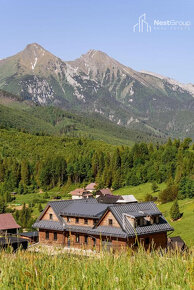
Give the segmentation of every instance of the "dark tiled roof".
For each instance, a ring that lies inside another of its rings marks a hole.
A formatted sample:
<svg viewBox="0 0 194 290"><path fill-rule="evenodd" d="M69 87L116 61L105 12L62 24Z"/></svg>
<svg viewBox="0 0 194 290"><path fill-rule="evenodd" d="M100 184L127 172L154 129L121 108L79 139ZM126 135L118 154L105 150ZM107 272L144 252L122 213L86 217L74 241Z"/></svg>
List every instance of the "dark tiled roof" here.
<svg viewBox="0 0 194 290"><path fill-rule="evenodd" d="M124 213L126 213L132 217L139 217L149 215L147 214L157 215L161 214L161 213L153 202L144 202L140 203L131 203L113 206L111 208L115 213L118 217Z"/></svg>
<svg viewBox="0 0 194 290"><path fill-rule="evenodd" d="M177 237L168 237L168 241L167 245L169 249L177 250L178 249L182 251L184 251L188 249L187 245L185 243L181 238L180 236L175 236Z"/></svg>
<svg viewBox="0 0 194 290"><path fill-rule="evenodd" d="M121 196L113 195L109 195L109 194L107 195L102 195L97 198L98 202L101 203L109 204L113 204L117 203L117 201L121 199Z"/></svg>
<svg viewBox="0 0 194 290"><path fill-rule="evenodd" d="M39 221L36 221L33 225L34 228L47 229L56 230L63 231L65 226L63 226L63 224L59 222L47 220L43 220Z"/></svg>
<svg viewBox="0 0 194 290"><path fill-rule="evenodd" d="M134 236L173 230L173 229L167 222L163 216L161 216L161 213L153 202L136 203L120 204L106 204L100 203L95 199L89 199L87 200L72 200L56 201L52 201L48 203L53 209L59 219L59 222L42 220L38 219L33 226L35 228L49 229L56 230L70 230L76 232L80 232L90 234L92 235L99 234L110 236L123 237L130 236L130 237ZM94 228L86 226L70 225L65 223L60 214L69 216L86 217L96 218L100 219L107 209L111 211L119 223L122 228L117 228L109 226L95 226ZM137 217L143 217L148 215L160 215L158 224L155 223L151 225L139 226L135 228L132 226L126 216Z"/></svg>
<svg viewBox="0 0 194 290"><path fill-rule="evenodd" d="M88 226L84 226L70 225L66 225L65 230L68 231L75 232L88 233L86 234L92 233L93 228Z"/></svg>
<svg viewBox="0 0 194 290"><path fill-rule="evenodd" d="M47 204L51 206L54 211L57 215L60 215L60 213L65 207L74 202L73 200L62 200L58 201L51 201Z"/></svg>
<svg viewBox="0 0 194 290"><path fill-rule="evenodd" d="M138 226L134 229L131 224L127 221L128 225L126 227L126 231L130 236L141 235L153 233L169 231L172 231L173 229L168 223L163 216L159 218L159 223L157 224L155 223L151 225L139 226Z"/></svg>
<svg viewBox="0 0 194 290"><path fill-rule="evenodd" d="M113 236L126 238L127 236L126 232L123 231L122 228L117 227L105 226L99 226L93 230L93 234L100 234L108 236Z"/></svg>
<svg viewBox="0 0 194 290"><path fill-rule="evenodd" d="M122 237L124 238L128 236L127 235L121 228L117 228L108 226L100 226L96 228L85 226L69 225L67 226L66 226L65 230L68 231L80 233L83 233L88 234L92 236L93 235L100 235Z"/></svg>
<svg viewBox="0 0 194 290"><path fill-rule="evenodd" d="M171 227L163 216L160 216L158 225L155 223L151 225L139 226L135 228L131 225L126 216L137 217L142 217L150 214L153 215L161 214L161 213L153 202L147 202L143 203L140 203L130 204L115 206L111 206L110 209L113 214L123 229L130 236L140 235L165 231L170 231L174 229Z"/></svg>
<svg viewBox="0 0 194 290"><path fill-rule="evenodd" d="M29 238L34 237L38 237L38 231L34 231L32 232L26 232L20 233L20 236L29 237Z"/></svg>
<svg viewBox="0 0 194 290"><path fill-rule="evenodd" d="M25 243L23 242L28 243L28 240L24 238L12 237L5 237L7 238L3 237L0 237L0 246L11 245L16 244L14 243L20 244Z"/></svg>
<svg viewBox="0 0 194 290"><path fill-rule="evenodd" d="M61 212L61 214L68 216L88 217L99 218L107 208L107 205L96 202L90 202L90 198L89 200L86 200L80 203L81 202L74 202L65 207Z"/></svg>

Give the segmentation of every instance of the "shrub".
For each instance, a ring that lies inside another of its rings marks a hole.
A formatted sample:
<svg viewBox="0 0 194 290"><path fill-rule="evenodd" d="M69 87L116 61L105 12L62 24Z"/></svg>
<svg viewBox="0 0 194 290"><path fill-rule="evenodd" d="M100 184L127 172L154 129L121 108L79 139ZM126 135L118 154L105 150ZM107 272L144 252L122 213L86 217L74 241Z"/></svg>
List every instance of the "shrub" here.
<svg viewBox="0 0 194 290"><path fill-rule="evenodd" d="M172 201L176 199L178 194L178 186L174 185L169 185L168 187L159 193L159 198L162 203L166 203L170 201Z"/></svg>

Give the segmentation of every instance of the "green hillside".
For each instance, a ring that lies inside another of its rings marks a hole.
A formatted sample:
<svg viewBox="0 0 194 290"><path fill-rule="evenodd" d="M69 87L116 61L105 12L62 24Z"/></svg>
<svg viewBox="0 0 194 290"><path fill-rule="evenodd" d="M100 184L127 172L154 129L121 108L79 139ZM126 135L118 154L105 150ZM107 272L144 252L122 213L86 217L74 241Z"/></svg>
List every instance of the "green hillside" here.
<svg viewBox="0 0 194 290"><path fill-rule="evenodd" d="M166 139L157 136L157 134L145 133L142 131L130 129L117 125L103 117L99 116L98 114L84 113L76 113L70 112L54 107L37 106L32 103L27 101L23 102L20 101L19 97L15 96L3 91L0 91L0 127L8 129L12 127L21 131L39 135L50 135L61 136L63 135L73 137L82 137L104 141L111 144L124 145L131 145L135 142L142 142L140 141L149 142L162 142Z"/></svg>

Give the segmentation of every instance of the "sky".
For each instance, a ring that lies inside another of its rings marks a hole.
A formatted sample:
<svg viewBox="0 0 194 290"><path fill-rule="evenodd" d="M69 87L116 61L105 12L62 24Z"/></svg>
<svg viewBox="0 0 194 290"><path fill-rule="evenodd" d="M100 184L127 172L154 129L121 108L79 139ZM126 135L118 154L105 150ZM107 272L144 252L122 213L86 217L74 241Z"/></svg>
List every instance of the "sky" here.
<svg viewBox="0 0 194 290"><path fill-rule="evenodd" d="M95 49L103 51L120 62L138 71L145 70L161 74L186 83L194 83L194 0L0 0L0 59L13 55L24 49L27 44L36 42L52 53L64 60L72 60L79 57L90 49ZM151 31L147 32L144 24L144 32L134 31L134 26L138 21L139 17L145 13L145 20L148 24Z"/></svg>

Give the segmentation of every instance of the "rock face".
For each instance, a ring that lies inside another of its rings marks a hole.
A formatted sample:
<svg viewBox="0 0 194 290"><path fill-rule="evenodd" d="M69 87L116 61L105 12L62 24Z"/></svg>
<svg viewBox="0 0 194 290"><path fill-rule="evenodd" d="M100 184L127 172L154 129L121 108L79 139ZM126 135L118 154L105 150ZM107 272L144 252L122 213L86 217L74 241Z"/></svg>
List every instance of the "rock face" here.
<svg viewBox="0 0 194 290"><path fill-rule="evenodd" d="M100 114L119 125L141 129L148 131L168 133L174 136L194 136L194 85L190 84L182 84L176 81L160 75L148 72L138 72L121 64L104 53L96 50L90 50L79 58L73 61L65 62L53 55L38 44L28 44L24 50L13 56L0 61L0 88L9 92L19 95L25 100L31 100L36 103L42 105L54 105L71 110L88 111Z"/></svg>

